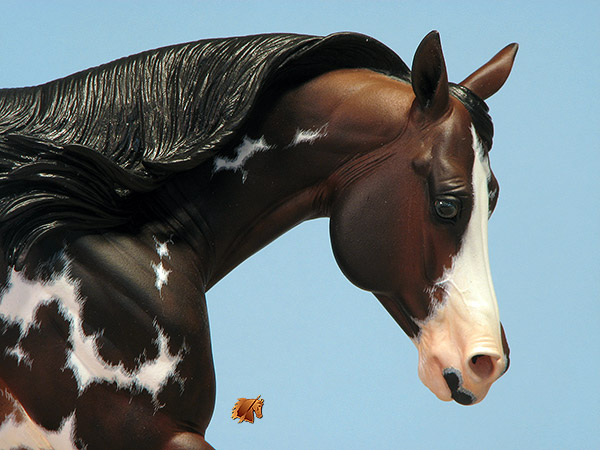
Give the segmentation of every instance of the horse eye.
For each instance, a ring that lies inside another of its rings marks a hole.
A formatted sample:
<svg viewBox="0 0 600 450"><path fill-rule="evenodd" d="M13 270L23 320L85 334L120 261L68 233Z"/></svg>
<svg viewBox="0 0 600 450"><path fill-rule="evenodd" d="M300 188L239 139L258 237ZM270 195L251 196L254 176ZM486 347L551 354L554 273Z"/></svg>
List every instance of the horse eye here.
<svg viewBox="0 0 600 450"><path fill-rule="evenodd" d="M443 198L435 200L434 204L434 208L436 213L440 218L445 219L453 219L457 217L459 213L460 209L460 202L458 199L448 198Z"/></svg>

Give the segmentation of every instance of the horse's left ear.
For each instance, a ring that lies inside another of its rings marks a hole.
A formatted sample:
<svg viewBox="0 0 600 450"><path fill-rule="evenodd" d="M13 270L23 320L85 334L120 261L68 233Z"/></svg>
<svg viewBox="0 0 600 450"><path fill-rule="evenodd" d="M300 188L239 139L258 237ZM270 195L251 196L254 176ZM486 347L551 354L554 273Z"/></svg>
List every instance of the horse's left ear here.
<svg viewBox="0 0 600 450"><path fill-rule="evenodd" d="M490 97L494 94L502 87L509 75L518 49L518 44L514 43L508 45L497 54L488 62L460 83L463 86L468 88L478 96L484 100Z"/></svg>
<svg viewBox="0 0 600 450"><path fill-rule="evenodd" d="M446 67L442 51L439 33L436 31L432 31L424 38L417 49L413 60L412 71L412 87L421 110L432 119L438 118L447 110L449 102L449 91Z"/></svg>

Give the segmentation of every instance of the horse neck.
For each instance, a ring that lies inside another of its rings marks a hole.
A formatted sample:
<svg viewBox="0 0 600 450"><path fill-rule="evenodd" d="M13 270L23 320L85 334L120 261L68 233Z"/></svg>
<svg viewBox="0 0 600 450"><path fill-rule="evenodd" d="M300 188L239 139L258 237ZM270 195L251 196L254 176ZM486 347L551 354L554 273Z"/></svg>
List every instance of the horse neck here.
<svg viewBox="0 0 600 450"><path fill-rule="evenodd" d="M172 228L180 227L177 234L190 244L201 262L206 290L211 287L244 260L293 227L306 220L327 215L327 180L331 167L316 157L324 152L318 146L293 152L261 136L262 142L266 142L269 148L250 156L242 163L239 153L243 145L251 145L261 140L247 138L235 149L230 158L218 158L183 176L177 177L162 194L161 204L170 209L166 222L178 222ZM235 166L236 157L240 164ZM218 169L228 165L228 169Z"/></svg>
<svg viewBox="0 0 600 450"><path fill-rule="evenodd" d="M410 103L409 86L374 72L363 70L341 70L328 73L281 94L265 95L269 100L258 106L246 128L247 136L242 138L230 149L183 176L179 176L170 183L172 191L164 203L166 208L179 204L170 217L181 217L176 222L190 224L180 228L192 243L203 264L205 287L210 287L244 260L279 236L304 220L328 215L338 191L381 161L381 151L373 151L394 140L403 129ZM373 96L373 92L378 93L372 102L364 102L365 95Z"/></svg>

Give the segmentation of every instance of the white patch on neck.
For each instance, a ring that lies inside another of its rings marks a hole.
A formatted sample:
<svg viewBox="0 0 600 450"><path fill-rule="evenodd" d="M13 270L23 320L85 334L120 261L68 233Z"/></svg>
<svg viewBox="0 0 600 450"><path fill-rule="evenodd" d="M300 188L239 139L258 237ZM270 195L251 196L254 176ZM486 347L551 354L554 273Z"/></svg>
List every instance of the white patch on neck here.
<svg viewBox="0 0 600 450"><path fill-rule="evenodd" d="M173 242L170 240L165 242L161 242L155 237L153 237L155 243L156 251L156 252L162 261L163 258L170 258L170 254L168 248L168 244Z"/></svg>
<svg viewBox="0 0 600 450"><path fill-rule="evenodd" d="M297 129L296 133L289 146L291 147L303 143L307 143L311 145L318 139L323 138L327 136L327 128L328 124L326 124L321 127L315 130L307 130Z"/></svg>
<svg viewBox="0 0 600 450"><path fill-rule="evenodd" d="M170 255L167 244L171 242L170 240L165 242L160 242L155 236L154 239L156 247L156 252L160 259L159 263L157 264L153 262L151 264L152 267L156 276L155 285L161 296L162 294L162 287L168 284L168 277L171 271L166 269L163 264L163 258L169 258L170 260Z"/></svg>
<svg viewBox="0 0 600 450"><path fill-rule="evenodd" d="M471 128L475 155L472 179L474 196L473 201L473 211L463 238L460 250L453 259L451 265L436 282L433 290L443 289L444 298L424 321L415 320L421 329L419 335L413 340L419 351L419 375L423 382L439 396L448 389L432 361L437 360L447 367L464 368L463 364L472 356L480 354L490 355L499 359L504 357L501 338L499 313L489 263L487 232L489 203L488 182L491 176L489 161L472 126ZM431 291L431 304L437 304Z"/></svg>
<svg viewBox="0 0 600 450"><path fill-rule="evenodd" d="M168 277L172 270L166 270L161 260L159 264L152 263L151 265L156 275L155 286L161 295L163 286L168 284Z"/></svg>
<svg viewBox="0 0 600 450"><path fill-rule="evenodd" d="M274 147L267 144L263 136L256 141L247 136L245 136L242 143L235 149L236 155L233 159L224 157L218 157L214 159L213 174L223 170L231 170L235 172L239 171L242 175L242 182L246 181L248 173L244 168L244 166L249 159L257 153L266 151Z"/></svg>
<svg viewBox="0 0 600 450"><path fill-rule="evenodd" d="M35 322L35 317L39 308L55 302L60 313L69 324L68 342L72 345L67 350L67 361L65 367L72 370L76 378L80 396L91 383L114 382L120 388L125 388L133 391L146 390L151 394L155 402L160 391L170 378L183 382L176 371L177 366L187 351L185 344L176 354L171 353L168 346L169 338L155 320L154 327L158 336L154 342L158 350L156 358L148 360L132 371L125 369L122 363L115 365L110 364L103 360L98 351L98 340L102 335L102 331L89 335L84 332L82 319L85 300L79 293L79 283L70 276L70 261L63 255L65 269L60 273L55 274L51 280L45 283L25 279L22 273L12 270L7 285L0 300L0 317L7 321L9 326L18 326L20 334L16 345L5 350L6 355L32 364L31 356L21 348L21 343L32 328L40 325Z"/></svg>

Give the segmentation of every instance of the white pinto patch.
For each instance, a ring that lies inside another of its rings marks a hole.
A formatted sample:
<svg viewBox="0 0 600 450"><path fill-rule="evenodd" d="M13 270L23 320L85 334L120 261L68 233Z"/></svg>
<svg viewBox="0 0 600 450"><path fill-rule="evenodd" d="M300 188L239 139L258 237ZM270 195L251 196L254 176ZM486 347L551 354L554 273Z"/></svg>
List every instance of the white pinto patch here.
<svg viewBox="0 0 600 450"><path fill-rule="evenodd" d="M274 147L269 145L268 145L263 136L257 140L254 140L246 136L245 136L242 143L235 149L236 155L234 158L218 157L214 159L213 174L223 170L231 170L235 172L239 171L242 175L242 182L246 181L248 173L244 168L244 166L249 159L257 153L266 151Z"/></svg>
<svg viewBox="0 0 600 450"><path fill-rule="evenodd" d="M132 382L137 386L142 387L153 395L153 400L156 404L158 394L169 378L174 378L183 387L183 380L175 370L177 366L182 359L184 353L188 352L188 348L184 345L177 354L171 354L168 347L169 340L165 333L155 321L154 324L155 328L158 332L158 336L154 342L158 348L158 354L155 359L147 361L139 367L135 374L136 379Z"/></svg>
<svg viewBox="0 0 600 450"><path fill-rule="evenodd" d="M168 244L172 241L160 242L155 236L154 238L156 248L156 252L160 259L160 262L157 264L153 262L151 264L152 267L156 276L155 285L160 294L162 295L162 287L168 284L168 278L171 271L166 269L163 264L163 258L170 258L170 254L168 248Z"/></svg>
<svg viewBox="0 0 600 450"><path fill-rule="evenodd" d="M147 360L133 370L127 370L122 363L114 365L103 360L98 351L98 341L103 331L89 335L84 333L82 320L85 300L79 293L79 282L70 276L70 261L63 255L66 269L56 274L50 281L43 283L26 279L21 272L12 271L5 290L0 301L0 316L11 326L18 326L20 334L16 345L5 350L5 354L32 365L31 356L21 348L21 343L32 327L40 326L35 320L38 309L52 303L56 303L60 313L69 324L68 346L66 351L67 357L65 368L72 370L76 379L80 396L91 383L114 382L118 387L134 391L147 390L156 402L161 389L171 378L183 383L176 370L188 348L184 346L175 354L169 351L169 338L155 320L153 324L158 336L154 342L159 353L153 360Z"/></svg>
<svg viewBox="0 0 600 450"><path fill-rule="evenodd" d="M168 277L171 271L166 269L163 265L162 261L158 264L152 263L152 267L155 273L156 277L155 285L160 294L162 293L162 289L164 285L168 284Z"/></svg>
<svg viewBox="0 0 600 450"><path fill-rule="evenodd" d="M68 450L76 450L73 440L75 428L75 414L74 412L67 418L62 421L60 428L56 431L49 431L37 424L23 413L15 412L8 415L0 427L0 441L3 449L23 448L45 450L61 449Z"/></svg>
<svg viewBox="0 0 600 450"><path fill-rule="evenodd" d="M473 127L471 127L475 157L472 176L473 196L473 210L458 253L454 257L451 265L435 284L433 291L441 289L444 293L443 300L425 321L415 321L422 328L414 342L419 352L419 377L441 400L450 400L450 392L442 375L442 369L451 368L459 370L464 378L464 387L473 393L478 402L484 397L491 384L502 372L504 365L504 358L500 327L500 318L489 265L487 231L489 202L488 183L491 176L489 162ZM495 362L494 372L485 377L470 368L469 361L475 355L487 355ZM431 304L437 304L432 292Z"/></svg>
<svg viewBox="0 0 600 450"><path fill-rule="evenodd" d="M160 242L155 236L154 238L156 249L156 251L161 260L164 258L170 258L169 250L168 249L168 244L172 241Z"/></svg>
<svg viewBox="0 0 600 450"><path fill-rule="evenodd" d="M65 273L55 277L51 280L44 284L26 279L18 272L12 270L7 285L0 299L0 316L11 325L19 326L19 338L15 346L5 349L5 354L16 358L19 364L23 362L31 366L30 355L21 348L21 343L32 327L40 326L35 320L37 310L45 305L56 302L60 312L69 321L74 311L79 313L81 306L77 298L77 284Z"/></svg>
<svg viewBox="0 0 600 450"><path fill-rule="evenodd" d="M291 146L295 146L302 143L307 143L312 145L317 139L323 138L327 136L327 123L325 125L315 130L310 129L306 130L298 129L290 145Z"/></svg>

